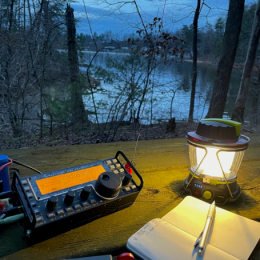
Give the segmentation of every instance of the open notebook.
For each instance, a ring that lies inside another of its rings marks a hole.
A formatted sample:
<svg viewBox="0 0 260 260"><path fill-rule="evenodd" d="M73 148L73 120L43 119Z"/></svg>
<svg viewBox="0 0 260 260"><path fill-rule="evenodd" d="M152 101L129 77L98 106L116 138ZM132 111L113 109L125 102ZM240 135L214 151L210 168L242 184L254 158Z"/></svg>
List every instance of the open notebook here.
<svg viewBox="0 0 260 260"><path fill-rule="evenodd" d="M155 219L149 222L142 228L129 238L127 244L127 248L141 258L147 260L198 260L202 259L207 260L238 260L236 259L247 260L260 238L260 223L216 207L216 212L208 238L207 245L204 254L200 257L197 249L194 249L194 244L201 231L203 230L210 204L190 196L187 196L183 201L166 215L160 219Z"/></svg>

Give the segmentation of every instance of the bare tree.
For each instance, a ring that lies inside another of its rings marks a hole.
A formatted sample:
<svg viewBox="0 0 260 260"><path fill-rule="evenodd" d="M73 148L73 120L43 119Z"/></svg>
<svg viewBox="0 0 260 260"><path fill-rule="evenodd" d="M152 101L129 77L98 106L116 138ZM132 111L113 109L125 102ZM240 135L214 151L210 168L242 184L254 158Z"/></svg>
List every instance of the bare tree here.
<svg viewBox="0 0 260 260"><path fill-rule="evenodd" d="M197 0L197 5L193 21L193 73L192 82L191 97L190 101L189 118L189 122L193 122L193 114L194 110L195 94L196 87L197 73L197 44L198 26L198 20L201 9L201 1L199 0Z"/></svg>
<svg viewBox="0 0 260 260"><path fill-rule="evenodd" d="M19 137L26 133L39 128L35 123L40 121L40 134L42 137L45 105L43 101L46 97L46 92L50 92L50 88L54 89L57 79L62 75L66 79L66 71L61 69L61 64L57 50L60 46L61 27L64 23L59 12L60 4L62 0L58 0L52 3L46 0L37 1L32 0L26 1L1 1L0 18L0 35L1 39L0 46L0 67L2 68L0 72L1 108L2 117L9 133L13 133L13 137ZM26 127L23 126L27 122Z"/></svg>
<svg viewBox="0 0 260 260"><path fill-rule="evenodd" d="M74 125L78 125L80 123L82 124L84 120L84 106L82 96L82 85L80 80L79 69L79 65L77 49L76 44L76 30L75 25L74 12L73 8L71 8L69 4L67 4L66 13L67 34L68 40L68 55L70 72L71 90L72 112L72 118Z"/></svg>
<svg viewBox="0 0 260 260"><path fill-rule="evenodd" d="M242 80L241 80L239 92L237 97L235 106L232 115L232 119L241 122L245 121L244 120L244 115L245 105L248 94L248 90L250 86L250 82L251 74L255 59L260 35L260 0L258 0L257 8L256 9L254 21L252 29L249 43L247 53L246 59L242 76Z"/></svg>
<svg viewBox="0 0 260 260"><path fill-rule="evenodd" d="M240 33L244 9L244 4L245 0L230 0L227 21L225 29L223 44L223 51L222 56L218 64L217 72L214 84L213 92L211 98L209 110L206 117L208 118L212 117L218 118L222 118L226 102L227 94L229 87L230 79L233 66L238 45L239 37Z"/></svg>

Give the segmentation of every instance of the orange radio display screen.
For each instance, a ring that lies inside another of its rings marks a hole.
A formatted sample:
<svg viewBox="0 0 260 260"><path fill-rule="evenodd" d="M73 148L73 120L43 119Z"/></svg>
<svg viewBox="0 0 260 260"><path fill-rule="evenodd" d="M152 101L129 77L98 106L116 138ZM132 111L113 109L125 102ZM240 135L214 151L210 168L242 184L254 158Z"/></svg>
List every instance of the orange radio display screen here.
<svg viewBox="0 0 260 260"><path fill-rule="evenodd" d="M98 177L101 173L105 172L105 170L102 165L98 165L100 166L95 166L93 167L80 170L67 173L38 180L36 180L36 182L41 193L43 195L53 192L68 188L88 182L98 179Z"/></svg>

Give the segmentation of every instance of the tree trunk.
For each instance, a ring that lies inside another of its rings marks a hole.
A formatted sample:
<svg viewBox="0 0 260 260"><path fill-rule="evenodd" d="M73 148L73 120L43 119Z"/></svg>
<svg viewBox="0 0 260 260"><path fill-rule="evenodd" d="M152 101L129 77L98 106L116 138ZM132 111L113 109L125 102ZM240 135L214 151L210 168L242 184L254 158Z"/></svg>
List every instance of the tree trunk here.
<svg viewBox="0 0 260 260"><path fill-rule="evenodd" d="M82 88L79 75L79 64L77 51L76 44L76 32L74 14L74 10L68 5L67 4L66 13L67 32L68 42L68 55L70 72L71 90L72 113L72 119L74 126L79 126L83 123L84 119L84 106L82 96Z"/></svg>
<svg viewBox="0 0 260 260"><path fill-rule="evenodd" d="M199 0L197 0L197 5L194 17L193 24L193 69L192 86L190 103L189 116L189 122L193 122L194 105L195 101L196 82L197 76L197 40L198 22L198 17L199 19L201 1Z"/></svg>
<svg viewBox="0 0 260 260"><path fill-rule="evenodd" d="M230 0L229 4L229 8L226 26L224 36L223 49L222 56L219 62L212 95L209 110L206 118L222 118L226 102L227 94L229 86L231 74L234 62L239 40L244 9L244 4L245 0Z"/></svg>
<svg viewBox="0 0 260 260"><path fill-rule="evenodd" d="M246 61L245 61L243 73L239 91L236 101L235 107L232 116L232 120L237 120L235 121L243 122L244 120L244 115L245 105L248 93L248 91L250 84L250 80L251 74L255 59L260 35L260 0L258 0L254 21L252 29L249 43L247 53Z"/></svg>
<svg viewBox="0 0 260 260"><path fill-rule="evenodd" d="M259 122L258 117L259 119L258 111L259 107L258 109L258 105L260 94L260 72L258 69L258 75L256 84L254 84L253 93L252 109L253 113L253 124L258 125L258 120Z"/></svg>

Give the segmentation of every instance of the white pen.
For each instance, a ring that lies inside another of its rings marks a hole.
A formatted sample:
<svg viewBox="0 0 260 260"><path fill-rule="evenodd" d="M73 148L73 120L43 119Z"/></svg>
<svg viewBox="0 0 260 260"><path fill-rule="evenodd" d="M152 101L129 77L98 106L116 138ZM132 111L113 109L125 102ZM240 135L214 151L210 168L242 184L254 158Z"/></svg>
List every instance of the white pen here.
<svg viewBox="0 0 260 260"><path fill-rule="evenodd" d="M206 222L203 230L197 239L194 246L195 247L199 246L198 247L198 255L201 256L202 256L204 249L205 251L205 246L207 241L208 235L210 231L211 224L212 224L216 209L215 202L214 200L213 202L210 206L207 216Z"/></svg>

